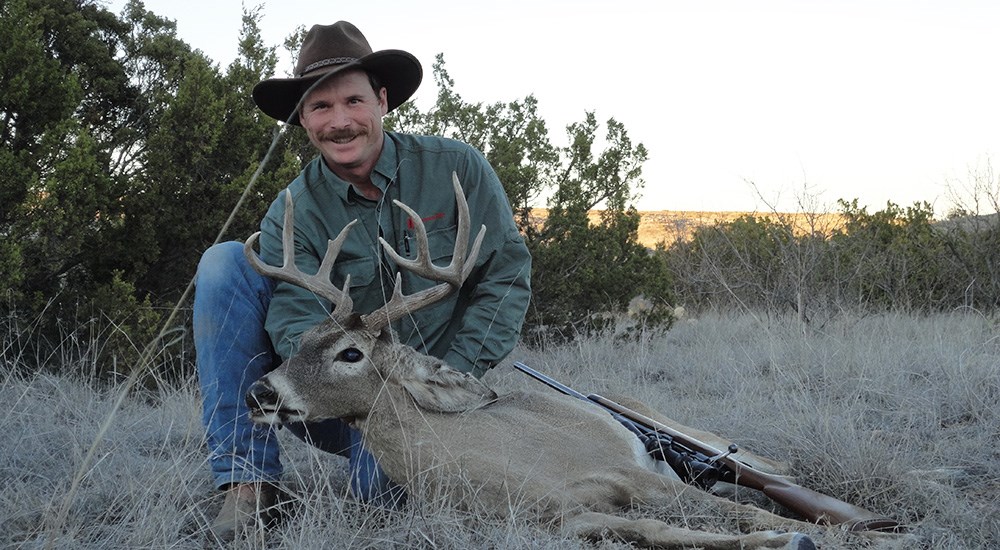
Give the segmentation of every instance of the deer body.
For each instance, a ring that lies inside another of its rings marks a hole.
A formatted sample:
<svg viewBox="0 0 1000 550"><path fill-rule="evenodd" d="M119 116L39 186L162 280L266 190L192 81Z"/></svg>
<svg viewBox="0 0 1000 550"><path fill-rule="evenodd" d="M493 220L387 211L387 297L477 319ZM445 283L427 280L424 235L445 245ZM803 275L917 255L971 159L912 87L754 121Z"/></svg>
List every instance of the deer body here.
<svg viewBox="0 0 1000 550"><path fill-rule="evenodd" d="M327 288L322 279L334 260L326 258L318 276L306 276L294 270L294 258L278 271L247 255L260 271L321 290L338 307L333 318L303 335L298 353L252 386L247 398L255 422L316 421L331 418L349 419L362 433L365 443L390 478L413 494L428 491L449 496L456 505L507 515L517 511L532 511L543 521L560 524L567 533L596 539L609 532L643 546L725 548L815 548L809 538L798 533L779 533L770 529L798 529L810 526L706 493L660 473L635 436L600 408L553 392L518 391L500 396L475 377L450 368L441 361L394 342L388 328L393 318L434 300L460 285L468 273L459 262L443 270L425 261L415 267L443 284L413 296L403 296L398 286L384 309L364 316L350 312L350 300L344 290ZM673 526L654 519L634 520L614 515L623 508L637 505L666 508L681 514L688 504L738 518L741 528L752 532L737 535L706 533ZM464 260L468 239L468 219L460 217L455 257ZM291 216L286 219L286 251L291 247ZM456 178L455 187L460 213L464 200Z"/></svg>
<svg viewBox="0 0 1000 550"><path fill-rule="evenodd" d="M386 403L375 406L367 417L356 422L368 446L390 477L407 481L414 485L430 482L439 491L447 485L468 485L477 502L461 504L483 506L491 510L531 509L547 520L554 519L565 511L579 507L610 512L630 503L628 490L618 490L608 481L625 479L619 469L653 468L652 462L641 448L638 439L602 411L568 398L531 391L521 391L504 395L475 409L457 412L432 411L415 404L406 392L390 389L396 383L388 381L385 394ZM598 494L594 494L594 479L567 477L567 472L589 472L601 478ZM611 442L606 450L593 452L593 446ZM543 420L539 422L525 422L527 416ZM410 492L420 491L421 487L409 486ZM434 476L423 475L434 470Z"/></svg>

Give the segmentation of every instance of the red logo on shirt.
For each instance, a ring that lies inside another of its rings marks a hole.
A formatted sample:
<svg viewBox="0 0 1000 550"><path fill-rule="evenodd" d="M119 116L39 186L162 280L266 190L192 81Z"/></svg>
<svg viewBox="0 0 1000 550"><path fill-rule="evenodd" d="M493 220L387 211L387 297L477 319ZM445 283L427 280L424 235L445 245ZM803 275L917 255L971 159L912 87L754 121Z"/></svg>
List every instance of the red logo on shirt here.
<svg viewBox="0 0 1000 550"><path fill-rule="evenodd" d="M421 222L427 222L435 220L444 218L445 214L443 213L438 213L430 216L421 218ZM415 228L415 224L413 218L408 218L407 223L407 227L411 230Z"/></svg>

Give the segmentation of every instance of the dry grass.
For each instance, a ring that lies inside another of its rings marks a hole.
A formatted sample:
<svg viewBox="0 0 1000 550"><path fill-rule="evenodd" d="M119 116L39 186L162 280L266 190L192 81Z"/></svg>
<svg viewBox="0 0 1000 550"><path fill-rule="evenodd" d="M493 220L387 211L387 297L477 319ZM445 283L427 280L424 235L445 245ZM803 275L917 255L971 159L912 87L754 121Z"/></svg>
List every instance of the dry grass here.
<svg viewBox="0 0 1000 550"><path fill-rule="evenodd" d="M793 320L712 314L682 322L667 334L597 338L540 352L520 349L512 355L588 393L630 394L687 424L719 432L760 453L789 462L803 484L904 521L925 548L987 548L1000 544L1000 412L1000 339L995 322L970 313L917 317L890 315L840 319L806 335ZM63 526L50 525L85 454L111 408L119 388L101 389L74 374L28 373L18 357L0 355L0 401L5 407L0 446L0 548L215 548L204 527L221 503L209 484L194 379L179 388L131 397L104 438ZM312 449L282 432L289 487L300 497L294 518L267 535L238 541L237 547L261 548L402 547L451 548L581 548L594 544L565 539L532 522L525 511L508 520L451 508L446 499L427 494L397 513L368 509L345 499L345 460ZM669 510L656 510L661 519L709 529L730 529L727 518L676 516ZM503 367L488 374L487 381L502 390L538 384ZM826 548L864 546L866 540L832 530L817 530ZM607 540L597 547L623 547ZM67 364L66 372L87 370Z"/></svg>

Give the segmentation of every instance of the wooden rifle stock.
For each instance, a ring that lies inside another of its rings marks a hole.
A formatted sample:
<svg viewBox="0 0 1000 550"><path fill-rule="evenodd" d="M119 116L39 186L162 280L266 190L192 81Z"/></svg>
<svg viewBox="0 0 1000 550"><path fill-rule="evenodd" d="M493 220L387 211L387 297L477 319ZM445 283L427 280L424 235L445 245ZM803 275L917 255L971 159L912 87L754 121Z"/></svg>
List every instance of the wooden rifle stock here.
<svg viewBox="0 0 1000 550"><path fill-rule="evenodd" d="M705 443L671 428L625 406L596 394L590 394L586 398L605 408L641 425L669 436L684 446L712 458L713 462L722 467L721 480L758 490L776 502L812 522L826 524L839 524L851 531L873 531L898 532L901 528L898 522L865 509L795 484L781 477L765 473L735 459Z"/></svg>

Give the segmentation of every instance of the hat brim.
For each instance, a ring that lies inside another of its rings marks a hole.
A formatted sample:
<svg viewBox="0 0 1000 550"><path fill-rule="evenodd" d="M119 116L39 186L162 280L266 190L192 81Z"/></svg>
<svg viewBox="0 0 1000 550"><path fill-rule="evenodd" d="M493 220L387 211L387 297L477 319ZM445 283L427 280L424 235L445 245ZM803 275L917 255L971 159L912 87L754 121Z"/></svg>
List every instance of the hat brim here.
<svg viewBox="0 0 1000 550"><path fill-rule="evenodd" d="M334 74L353 69L363 69L375 75L387 91L387 109L389 113L410 98L417 89L422 80L423 72L419 62L413 55L401 50L382 50L368 55L353 62L334 66L328 70L320 70L302 77L292 78L273 78L262 81L255 86L252 92L252 98L262 112L275 119L290 124L301 126L298 115L298 104L305 93L317 82Z"/></svg>

